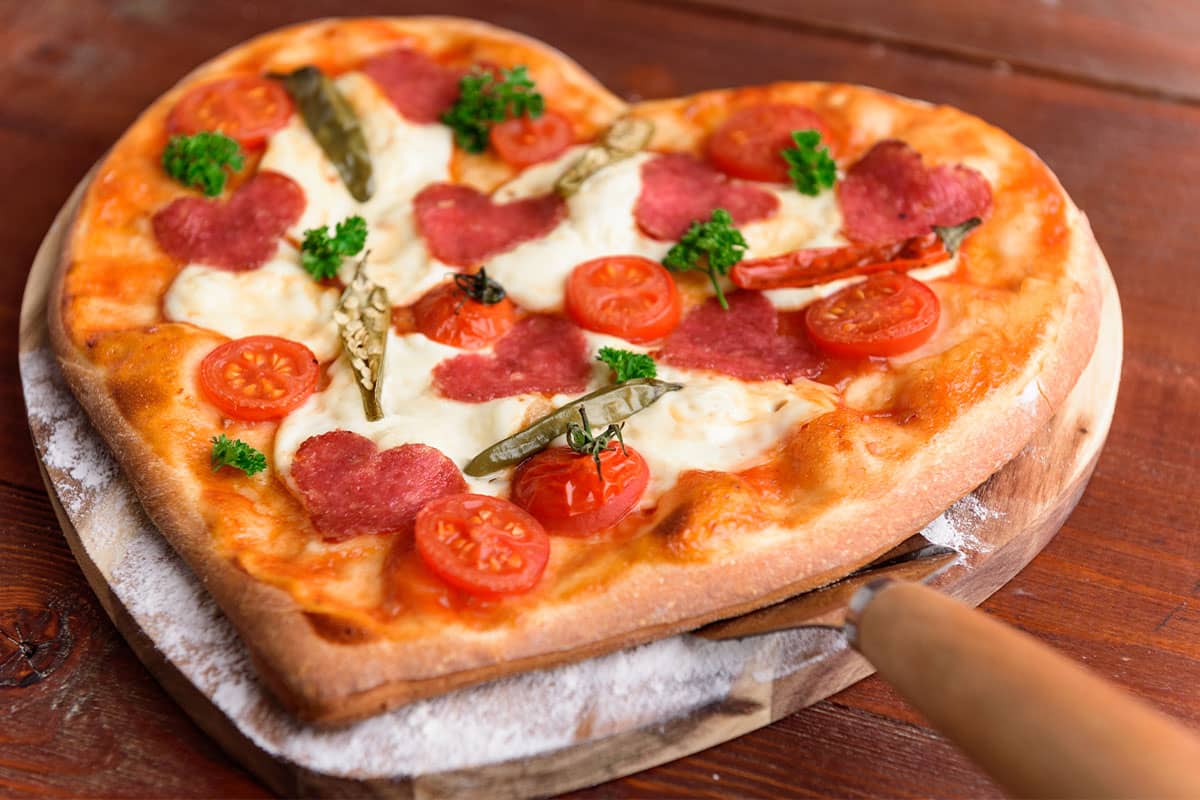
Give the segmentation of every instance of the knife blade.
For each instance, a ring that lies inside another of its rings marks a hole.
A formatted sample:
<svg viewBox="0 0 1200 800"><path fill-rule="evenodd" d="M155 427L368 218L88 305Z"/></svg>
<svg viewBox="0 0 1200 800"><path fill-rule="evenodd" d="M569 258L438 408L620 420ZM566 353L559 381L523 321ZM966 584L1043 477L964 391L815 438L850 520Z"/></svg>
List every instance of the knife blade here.
<svg viewBox="0 0 1200 800"><path fill-rule="evenodd" d="M914 582L928 582L958 560L958 551L939 545L932 544L917 534L863 568L836 582L741 616L715 622L691 632L694 636L716 641L748 637L805 627L840 627L844 624L850 599L865 584L883 577Z"/></svg>

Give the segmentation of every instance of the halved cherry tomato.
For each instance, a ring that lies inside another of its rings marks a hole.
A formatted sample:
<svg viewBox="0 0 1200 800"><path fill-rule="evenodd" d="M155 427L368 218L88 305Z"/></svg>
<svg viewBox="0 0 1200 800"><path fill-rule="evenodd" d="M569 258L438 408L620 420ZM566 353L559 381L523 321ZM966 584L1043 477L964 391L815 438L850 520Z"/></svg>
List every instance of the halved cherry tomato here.
<svg viewBox="0 0 1200 800"><path fill-rule="evenodd" d="M413 305L413 317L416 328L428 338L443 344L466 349L477 349L487 346L508 332L513 326L516 318L514 305L507 297L494 304L485 304L472 299L452 280L432 288Z"/></svg>
<svg viewBox="0 0 1200 800"><path fill-rule="evenodd" d="M530 457L519 466L514 476L512 488L513 501L524 508L542 523L550 533L572 536L585 536L617 523L634 507L647 487L650 469L641 455L631 448L623 449L614 441L600 456L602 480L590 455L582 455L566 447L552 447Z"/></svg>
<svg viewBox="0 0 1200 800"><path fill-rule="evenodd" d="M854 358L895 356L915 349L927 341L936 328L940 312L940 305L936 295L928 286L904 274L889 272L874 275L862 282L850 286L809 306L805 315L806 328L812 341L822 349L835 356Z"/></svg>
<svg viewBox="0 0 1200 800"><path fill-rule="evenodd" d="M188 135L203 131L218 131L231 137L246 147L255 147L286 124L293 111L293 104L287 92L278 82L257 76L246 75L222 79L197 86L184 95L171 111L167 123L168 132Z"/></svg>
<svg viewBox="0 0 1200 800"><path fill-rule="evenodd" d="M493 126L490 132L491 146L504 161L516 167L523 167L551 159L562 153L575 139L571 121L564 116L549 110L536 119L523 116L510 119Z"/></svg>
<svg viewBox="0 0 1200 800"><path fill-rule="evenodd" d="M537 520L511 502L499 498L475 494L454 494L433 500L418 513L415 525L415 548L427 567L448 584L474 595L491 596L525 593L534 587L544 571L549 557L550 545L548 536Z"/></svg>
<svg viewBox="0 0 1200 800"><path fill-rule="evenodd" d="M822 144L829 145L830 135L829 129L820 117L810 109L801 105L776 103L749 106L734 112L710 137L707 144L707 156L720 170L734 177L758 181L789 182L788 165L781 154L784 149L795 146L791 137L792 131L816 129L822 134Z"/></svg>
<svg viewBox="0 0 1200 800"><path fill-rule="evenodd" d="M205 395L227 416L241 420L256 421L282 417L303 403L314 390L318 380L318 362L314 354L303 344L275 336L252 336L231 341L217 347L203 359L200 369L200 384Z"/></svg>
<svg viewBox="0 0 1200 800"><path fill-rule="evenodd" d="M646 342L666 336L678 325L682 312L682 303L679 292L670 273L660 264L639 256L611 256L591 260L577 265L568 278L565 293L565 304L568 314L583 328L622 337L632 342Z"/></svg>

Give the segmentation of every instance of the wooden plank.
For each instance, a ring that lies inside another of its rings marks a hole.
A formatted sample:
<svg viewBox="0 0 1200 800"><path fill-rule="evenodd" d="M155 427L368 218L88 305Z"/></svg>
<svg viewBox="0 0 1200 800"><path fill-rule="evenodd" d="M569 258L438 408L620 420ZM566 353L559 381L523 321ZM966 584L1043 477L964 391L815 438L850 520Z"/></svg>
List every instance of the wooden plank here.
<svg viewBox="0 0 1200 800"><path fill-rule="evenodd" d="M1125 308L1127 352L1124 383L1112 434L1088 493L1069 524L1042 556L987 604L986 609L1047 639L1175 714L1200 725L1200 639L1195 634L1200 540L1195 533L1200 467L1199 328L1200 241L1182 220L1200 204L1200 110L964 63L915 48L871 48L861 39L808 33L786 26L620 2L583 4L572 14L554 2L443 0L440 12L474 15L536 35L567 51L625 95L657 96L730 84L788 78L824 78L862 82L967 108L1012 131L1042 154L1089 215L1116 274ZM145 104L202 59L274 25L345 11L344 4L326 0L253 5L235 0L177 2L46 0L0 6L0 142L13 157L0 160L0 235L11 272L0 293L0 312L15 331L22 274L42 235L73 185ZM17 757L0 757L0 793L122 796L252 794L255 785L199 735L142 670L93 605L98 654L65 663L36 696L0 689L0 712L26 741ZM730 795L721 782L735 780L737 794L978 796L991 792L978 774L876 681L866 681L833 700L730 744L604 787L592 796ZM29 591L30 607L44 608L49 586L93 600L42 504L38 512L0 495L10 521L0 527L0 581L6 595ZM30 488L38 483L17 390L15 346L0 363L0 420L0 478ZM363 0L354 13L429 11L428 3ZM102 735L110 742L102 765L87 760ZM34 578L42 560L59 564L42 578ZM83 713L65 713L83 695Z"/></svg>
<svg viewBox="0 0 1200 800"><path fill-rule="evenodd" d="M674 0L697 11L742 17L753 16L767 23L786 23L808 32L847 37L944 56L1004 64L1014 68L1117 89L1200 102L1200 17L1194 4L1175 0L1142 0L1136 3L1105 0L978 0L968 3L923 0L901 3L878 0L805 0Z"/></svg>

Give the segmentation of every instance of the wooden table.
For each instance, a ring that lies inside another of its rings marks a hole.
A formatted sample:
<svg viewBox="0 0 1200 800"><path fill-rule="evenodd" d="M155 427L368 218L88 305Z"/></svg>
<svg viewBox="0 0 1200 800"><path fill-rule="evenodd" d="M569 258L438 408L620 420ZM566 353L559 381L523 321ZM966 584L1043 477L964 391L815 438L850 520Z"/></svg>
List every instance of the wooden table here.
<svg viewBox="0 0 1200 800"><path fill-rule="evenodd" d="M1121 4L1090 0L989 0L898 3L875 0L707 0L669 3L442 0L436 3L357 2L356 13L448 13L476 16L537 36L569 53L624 97L643 98L784 78L849 80L962 107L1006 128L1044 156L1090 219L1115 273L1124 305L1127 347L1121 396L1108 445L1085 497L1059 536L1035 562L983 607L1042 638L1170 713L1200 727L1200 289L1200 44L1200 8L1171 0ZM242 0L8 0L0 6L0 240L9 278L0 289L0 312L9 332L0 369L0 753L0 795L264 796L266 791L211 744L153 681L106 619L65 545L42 487L26 427L17 373L16 330L21 289L35 248L71 188L140 110L198 62L262 30L339 11L351 4L305 0L270 5ZM578 795L582 797L777 795L992 796L999 791L877 679L872 679L759 732L685 759Z"/></svg>

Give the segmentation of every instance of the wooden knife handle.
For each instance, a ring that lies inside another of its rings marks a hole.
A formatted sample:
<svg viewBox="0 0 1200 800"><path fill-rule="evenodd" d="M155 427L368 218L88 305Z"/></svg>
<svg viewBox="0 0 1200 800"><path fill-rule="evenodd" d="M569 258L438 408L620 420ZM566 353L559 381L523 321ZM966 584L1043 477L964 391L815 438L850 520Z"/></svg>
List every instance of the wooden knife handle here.
<svg viewBox="0 0 1200 800"><path fill-rule="evenodd" d="M1101 798L1156 797L1200 798L1200 740L1187 729L1031 637L924 586L911 583L893 582L865 587L852 603L851 640L885 679L1004 788L1018 797Z"/></svg>

